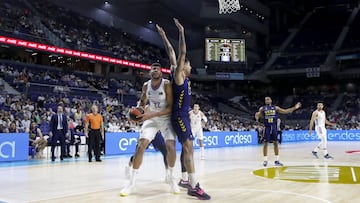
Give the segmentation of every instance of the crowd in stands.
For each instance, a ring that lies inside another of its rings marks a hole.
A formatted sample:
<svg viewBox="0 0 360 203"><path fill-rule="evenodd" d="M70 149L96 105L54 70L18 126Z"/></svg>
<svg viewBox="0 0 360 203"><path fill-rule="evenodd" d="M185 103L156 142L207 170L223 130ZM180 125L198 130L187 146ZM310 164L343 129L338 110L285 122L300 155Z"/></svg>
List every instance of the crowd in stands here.
<svg viewBox="0 0 360 203"><path fill-rule="evenodd" d="M34 23L33 18L29 9L24 3L23 1L17 0L2 0L0 6L1 4L0 10L2 14L0 17L0 34L7 35L11 37L15 37L27 40L32 40L38 42L45 43L49 43L42 29Z"/></svg>
<svg viewBox="0 0 360 203"><path fill-rule="evenodd" d="M60 7L47 0L37 0L31 1L31 9L22 0L5 0L1 2L1 10L3 14L0 18L0 33L4 35L47 44L53 44L49 38L36 22L39 18L41 23L57 36L70 47L76 50L86 51L91 53L105 55L122 59L148 64L158 60L163 64L169 64L166 55L160 48L150 44L139 38L131 34L125 32L120 29L104 25L92 19L80 15L68 9ZM53 15L55 13L58 15Z"/></svg>

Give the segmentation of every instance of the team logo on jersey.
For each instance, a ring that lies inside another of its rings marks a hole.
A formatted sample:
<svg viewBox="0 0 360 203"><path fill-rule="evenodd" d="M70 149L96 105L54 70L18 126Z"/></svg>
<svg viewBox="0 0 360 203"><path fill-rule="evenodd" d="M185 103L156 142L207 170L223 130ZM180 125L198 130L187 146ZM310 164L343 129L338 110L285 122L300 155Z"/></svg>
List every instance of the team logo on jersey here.
<svg viewBox="0 0 360 203"><path fill-rule="evenodd" d="M164 93L163 92L159 92L159 95L163 95Z"/></svg>
<svg viewBox="0 0 360 203"><path fill-rule="evenodd" d="M192 82L188 81L188 95L191 95L191 83Z"/></svg>

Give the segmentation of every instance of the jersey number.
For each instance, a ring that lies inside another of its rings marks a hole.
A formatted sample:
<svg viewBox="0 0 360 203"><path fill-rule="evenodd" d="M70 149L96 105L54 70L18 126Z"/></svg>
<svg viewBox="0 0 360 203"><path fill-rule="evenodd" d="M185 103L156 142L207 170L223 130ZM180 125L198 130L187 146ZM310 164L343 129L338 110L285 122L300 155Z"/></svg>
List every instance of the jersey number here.
<svg viewBox="0 0 360 203"><path fill-rule="evenodd" d="M268 123L273 123L273 118L268 118L267 121L268 119Z"/></svg>
<svg viewBox="0 0 360 203"><path fill-rule="evenodd" d="M153 102L155 108L160 108L160 102Z"/></svg>

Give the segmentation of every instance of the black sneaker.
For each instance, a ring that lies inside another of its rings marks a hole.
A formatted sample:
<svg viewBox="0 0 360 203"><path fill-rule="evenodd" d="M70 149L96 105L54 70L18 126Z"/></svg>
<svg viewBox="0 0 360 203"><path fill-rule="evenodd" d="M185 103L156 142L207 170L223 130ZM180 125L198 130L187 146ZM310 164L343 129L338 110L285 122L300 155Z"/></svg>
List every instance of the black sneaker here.
<svg viewBox="0 0 360 203"><path fill-rule="evenodd" d="M281 162L277 161L274 162L275 166L283 166L283 164Z"/></svg>
<svg viewBox="0 0 360 203"><path fill-rule="evenodd" d="M75 156L76 158L80 157L80 155L76 153Z"/></svg>
<svg viewBox="0 0 360 203"><path fill-rule="evenodd" d="M211 198L202 188L201 190L199 183L197 183L195 187L196 188L192 188L188 189L188 195L197 197L198 199L203 200L210 200Z"/></svg>
<svg viewBox="0 0 360 203"><path fill-rule="evenodd" d="M263 167L267 167L268 163L268 161L264 161L263 163Z"/></svg>
<svg viewBox="0 0 360 203"><path fill-rule="evenodd" d="M189 181L184 181L186 180L181 179L178 184L179 186L187 189L191 189L191 186Z"/></svg>
<svg viewBox="0 0 360 203"><path fill-rule="evenodd" d="M333 159L333 157L328 154L327 154L323 157L326 159Z"/></svg>
<svg viewBox="0 0 360 203"><path fill-rule="evenodd" d="M317 154L317 152L313 151L312 150L312 155L316 158L318 159L319 158Z"/></svg>

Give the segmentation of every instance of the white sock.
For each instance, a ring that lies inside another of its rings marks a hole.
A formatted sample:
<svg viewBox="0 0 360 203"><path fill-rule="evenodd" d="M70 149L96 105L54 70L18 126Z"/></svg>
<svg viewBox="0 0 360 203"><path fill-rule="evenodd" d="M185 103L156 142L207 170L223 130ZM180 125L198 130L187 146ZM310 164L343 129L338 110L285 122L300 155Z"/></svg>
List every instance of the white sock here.
<svg viewBox="0 0 360 203"><path fill-rule="evenodd" d="M200 147L200 155L203 156L204 156L204 147Z"/></svg>
<svg viewBox="0 0 360 203"><path fill-rule="evenodd" d="M327 155L328 153L327 149L325 147L324 151L324 155Z"/></svg>
<svg viewBox="0 0 360 203"><path fill-rule="evenodd" d="M279 161L279 155L275 155L275 161Z"/></svg>
<svg viewBox="0 0 360 203"><path fill-rule="evenodd" d="M195 188L196 184L198 183L195 176L195 173L190 173L188 174L189 178L190 184L192 187L193 188Z"/></svg>
<svg viewBox="0 0 360 203"><path fill-rule="evenodd" d="M188 181L189 177L188 178L188 173L186 172L182 172L182 180L187 181Z"/></svg>
<svg viewBox="0 0 360 203"><path fill-rule="evenodd" d="M265 156L263 157L264 161L268 161L268 158L269 157Z"/></svg>
<svg viewBox="0 0 360 203"><path fill-rule="evenodd" d="M317 153L319 150L318 146L317 148L316 146L313 151Z"/></svg>
<svg viewBox="0 0 360 203"><path fill-rule="evenodd" d="M135 184L136 178L137 180L138 169L133 169L131 174L130 183L131 184Z"/></svg>
<svg viewBox="0 0 360 203"><path fill-rule="evenodd" d="M167 171L168 171L169 176L172 178L173 177L173 173L174 169L173 167L168 167Z"/></svg>

